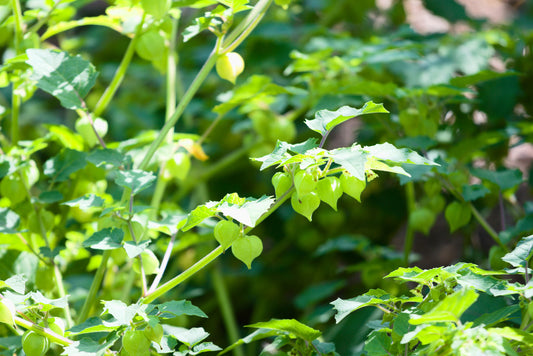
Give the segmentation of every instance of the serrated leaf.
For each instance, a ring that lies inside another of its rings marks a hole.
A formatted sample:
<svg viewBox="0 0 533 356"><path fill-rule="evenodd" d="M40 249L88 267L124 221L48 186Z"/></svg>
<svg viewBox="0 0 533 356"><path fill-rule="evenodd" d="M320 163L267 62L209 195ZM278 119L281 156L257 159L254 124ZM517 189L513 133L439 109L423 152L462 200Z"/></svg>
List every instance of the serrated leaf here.
<svg viewBox="0 0 533 356"><path fill-rule="evenodd" d="M214 207L208 207L205 205L201 205L203 206L199 206L189 213L187 221L183 227L182 226L182 231L187 231L192 228L196 226L206 219L212 217L216 215L217 209Z"/></svg>
<svg viewBox="0 0 533 356"><path fill-rule="evenodd" d="M312 328L294 319L271 319L270 321L264 322L260 322L248 325L245 327L251 327L255 328L275 330L281 332L290 334L294 336L310 342L316 339L322 335L320 331Z"/></svg>
<svg viewBox="0 0 533 356"><path fill-rule="evenodd" d="M123 302L118 300L112 300L110 301L103 301L104 308L104 312L109 314L113 316L114 320L110 321L103 321L103 325L108 326L117 327L115 326L129 325L135 316L140 312L146 309L147 305L143 305L137 304L127 305Z"/></svg>
<svg viewBox="0 0 533 356"><path fill-rule="evenodd" d="M62 182L68 180L71 174L83 169L88 164L85 160L87 154L84 152L73 150L65 148L56 156L46 161L43 168L43 173L47 176L51 177L55 182Z"/></svg>
<svg viewBox="0 0 533 356"><path fill-rule="evenodd" d="M315 115L315 119L305 121L305 123L310 129L319 133L323 136L330 131L336 126L350 119L364 114L383 113L389 113L383 106L382 104L376 104L371 101L365 104L362 108L356 109L348 106L344 106L335 111L323 110L318 111Z"/></svg>
<svg viewBox="0 0 533 356"><path fill-rule="evenodd" d="M32 299L35 304L39 304L40 308L43 312L46 312L56 308L63 308L68 307L67 296L61 298L53 299L46 298L41 292L37 291L35 292L31 292L27 295Z"/></svg>
<svg viewBox="0 0 533 356"><path fill-rule="evenodd" d="M131 170L129 171L117 171L116 174L115 183L123 187L131 189L132 194L136 194L152 185L156 178L156 176L151 172L140 170Z"/></svg>
<svg viewBox="0 0 533 356"><path fill-rule="evenodd" d="M417 325L428 323L453 322L458 322L465 311L476 301L479 296L473 289L464 288L447 296L428 312L422 315L411 314L410 324Z"/></svg>
<svg viewBox="0 0 533 356"><path fill-rule="evenodd" d="M13 234L17 232L17 229L20 223L20 217L13 211L7 208L0 207L0 234Z"/></svg>
<svg viewBox="0 0 533 356"><path fill-rule="evenodd" d="M177 328L173 329L172 335L181 342L185 344L190 348L197 344L209 336L209 333L200 327L188 329L182 328Z"/></svg>
<svg viewBox="0 0 533 356"><path fill-rule="evenodd" d="M67 346L65 346L62 355L75 356L104 356L106 352L119 338L118 333L113 336L109 338L105 343L101 344L97 341L88 338L84 338L78 341L75 341Z"/></svg>
<svg viewBox="0 0 533 356"><path fill-rule="evenodd" d="M490 190L484 186L480 184L475 184L477 185L463 185L462 190L462 194L464 199L468 202L476 200L483 197L487 194L490 193Z"/></svg>
<svg viewBox="0 0 533 356"><path fill-rule="evenodd" d="M124 164L127 160L126 156L116 150L110 149L98 149L89 153L87 157L87 161L93 164L97 167L106 164L110 164L117 168Z"/></svg>
<svg viewBox="0 0 533 356"><path fill-rule="evenodd" d="M163 314L159 316L162 318L172 318L176 316L184 315L195 316L204 318L208 317L201 309L193 305L190 301L186 300L180 300L178 301L172 301L163 303L155 306L159 311L159 312Z"/></svg>
<svg viewBox="0 0 533 356"><path fill-rule="evenodd" d="M533 253L533 234L523 238L517 245L514 250L506 254L502 259L504 261L509 263L515 267L523 267L526 263L531 257Z"/></svg>
<svg viewBox="0 0 533 356"><path fill-rule="evenodd" d="M25 276L20 274L17 274L3 281L3 284L14 290L16 292L20 294L24 294L25 292L25 285L27 280ZM0 283L0 288L3 287Z"/></svg>
<svg viewBox="0 0 533 356"><path fill-rule="evenodd" d="M292 156L288 151L294 152L298 154L303 154L309 150L318 147L316 138L310 138L304 142L295 144L289 144L285 142L278 140L275 147L273 152L267 155L257 158L253 158L255 161L262 162L260 169L261 171L271 166L276 165L281 165L286 163ZM300 161L306 158L304 157L300 157Z"/></svg>
<svg viewBox="0 0 533 356"><path fill-rule="evenodd" d="M216 345L211 342L204 342L202 343L194 346L192 350L190 353L191 355L195 355L206 352L208 352L219 351L223 349Z"/></svg>
<svg viewBox="0 0 533 356"><path fill-rule="evenodd" d="M365 170L365 165L367 160L368 154L360 149L359 147L353 147L351 148L343 148L337 149L330 151L330 157L333 158L334 162L340 165L345 169L352 175L361 181L366 181Z"/></svg>
<svg viewBox="0 0 533 356"><path fill-rule="evenodd" d="M146 240L138 242L130 241L125 241L124 244L124 248L129 258L134 258L141 254L148 246L150 244L151 240Z"/></svg>
<svg viewBox="0 0 533 356"><path fill-rule="evenodd" d="M265 213L266 213L275 201L272 197L263 196L259 199L247 198L244 204L240 205L224 203L217 207L217 210L247 226L254 227L258 219Z"/></svg>
<svg viewBox="0 0 533 356"><path fill-rule="evenodd" d="M378 144L371 146L367 146L362 149L367 152L372 156L380 160L381 160L398 164L404 163L422 165L439 165L432 161L421 156L416 152L406 148L397 148L389 143L384 143L382 144Z"/></svg>
<svg viewBox="0 0 533 356"><path fill-rule="evenodd" d="M382 304L387 303L391 298L389 294L383 290L379 289L371 289L366 293L360 296L353 298L345 300L338 298L334 301L329 304L333 305L335 310L337 311L335 317L336 323L338 323L351 313L359 309L364 307Z"/></svg>
<svg viewBox="0 0 533 356"><path fill-rule="evenodd" d="M93 249L103 250L107 250L114 249L122 247L121 243L124 236L124 233L122 229L114 228L105 228L97 232L92 235L88 239L84 241L82 245L85 247L89 247Z"/></svg>
<svg viewBox="0 0 533 356"><path fill-rule="evenodd" d="M77 207L82 210L85 210L96 207L102 207L104 203L104 199L94 194L90 193L82 197L62 203L62 205L66 205L72 207Z"/></svg>
<svg viewBox="0 0 533 356"><path fill-rule="evenodd" d="M470 170L472 174L482 179L486 180L495 184L503 191L514 187L520 184L523 180L523 176L521 171L517 169L515 170L510 170L494 171L482 169L474 168Z"/></svg>
<svg viewBox="0 0 533 356"><path fill-rule="evenodd" d="M461 203L457 201L454 201L447 206L445 210L445 217L448 222L452 233L461 227L466 225L470 221L472 213L469 204L465 203Z"/></svg>
<svg viewBox="0 0 533 356"><path fill-rule="evenodd" d="M103 332L107 331L108 332L114 329L114 328L110 326L104 326L103 321L100 317L91 317L84 322L80 324L76 325L69 329L69 333L80 334L90 333L97 332Z"/></svg>
<svg viewBox="0 0 533 356"><path fill-rule="evenodd" d="M45 49L28 49L26 53L28 57L27 63L34 69L31 78L37 81L37 86L47 92L58 98L63 106L68 109L83 109L85 105L83 99L94 85L97 77L97 73L93 65L78 55L74 57L65 52L61 52Z"/></svg>

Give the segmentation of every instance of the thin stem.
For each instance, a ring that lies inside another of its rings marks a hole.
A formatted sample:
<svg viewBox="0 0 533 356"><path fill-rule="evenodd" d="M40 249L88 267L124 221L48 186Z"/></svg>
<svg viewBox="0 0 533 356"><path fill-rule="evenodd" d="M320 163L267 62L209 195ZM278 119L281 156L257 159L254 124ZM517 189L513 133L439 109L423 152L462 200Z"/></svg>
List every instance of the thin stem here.
<svg viewBox="0 0 533 356"><path fill-rule="evenodd" d="M212 273L213 285L222 314L223 319L228 335L229 342L232 343L236 342L239 338L238 328L233 309L228 291L224 279L220 270L219 264ZM233 350L234 356L244 356L243 350L239 345Z"/></svg>
<svg viewBox="0 0 533 356"><path fill-rule="evenodd" d="M23 36L23 23L22 12L20 2L19 0L11 0L11 6L13 10L13 13L15 21L15 37L14 35L15 44L14 42L16 53L20 55L20 44L22 40Z"/></svg>
<svg viewBox="0 0 533 356"><path fill-rule="evenodd" d="M328 136L331 131L332 130L328 130L322 137L321 141L319 145L319 148L323 148L323 147Z"/></svg>
<svg viewBox="0 0 533 356"><path fill-rule="evenodd" d="M500 215L501 227L501 231L505 231L506 229L505 209L504 206L503 196L501 192L500 190L499 195L499 203Z"/></svg>
<svg viewBox="0 0 533 356"><path fill-rule="evenodd" d="M209 263L213 261L225 251L220 245L209 253L189 268L148 294L142 299L142 303L147 304L153 301L159 297L180 284L208 265ZM256 222L256 226L263 221L282 205L291 195L295 187L291 187L288 191L283 194L269 209L266 213L261 216ZM253 227L249 227L244 230L245 234L254 228Z"/></svg>
<svg viewBox="0 0 533 356"><path fill-rule="evenodd" d="M56 333L52 330L48 328L45 328L21 317L15 316L15 323L20 326L24 328L35 332L48 338L52 342L64 346L68 346L75 342L67 338Z"/></svg>
<svg viewBox="0 0 533 356"><path fill-rule="evenodd" d="M160 265L159 270L154 279L151 286L148 291L148 293L150 293L154 291L157 287L160 282L168 264L172 251L177 234L177 233L172 234L172 235Z"/></svg>
<svg viewBox="0 0 533 356"><path fill-rule="evenodd" d="M406 229L404 249L404 264L406 267L409 266L409 256L411 252L413 246L414 240L414 231L410 223L408 221ZM405 187L406 193L407 205L407 209L408 217L415 209L415 199L414 182L408 182Z"/></svg>
<svg viewBox="0 0 533 356"><path fill-rule="evenodd" d="M473 215L476 219L478 222L493 239L498 245L504 249L504 251L508 251L507 247L500 239L497 232L493 229L474 206L472 203L468 203Z"/></svg>
<svg viewBox="0 0 533 356"><path fill-rule="evenodd" d="M96 296L97 294L105 273L107 262L111 255L111 250L105 250L102 256L101 262L97 270L91 285L90 289L83 306L80 314L77 319L77 324L84 322L87 318L93 305L96 300Z"/></svg>
<svg viewBox="0 0 533 356"><path fill-rule="evenodd" d="M220 121L222 118L224 116L219 114L206 130L204 132L202 135L196 142L199 146L204 141Z"/></svg>
<svg viewBox="0 0 533 356"><path fill-rule="evenodd" d="M13 146L17 146L19 139L19 116L20 110L21 100L20 96L16 93L15 84L13 82L12 98L11 119L11 141Z"/></svg>
<svg viewBox="0 0 533 356"><path fill-rule="evenodd" d="M65 287L64 287L62 275L60 270L56 263L52 260L53 264L54 274L60 298L66 298L67 297ZM66 320L66 328L69 329L72 325L73 322L71 312L70 314L70 309L68 303L65 308L63 308L64 315Z"/></svg>
<svg viewBox="0 0 533 356"><path fill-rule="evenodd" d="M122 82L125 76L127 70L132 58L135 51L136 44L142 30L145 17L144 13L140 22L137 27L136 32L134 36L130 42L126 51L119 65L111 82L102 95L96 105L93 111L95 117L99 117L106 109L111 101Z"/></svg>

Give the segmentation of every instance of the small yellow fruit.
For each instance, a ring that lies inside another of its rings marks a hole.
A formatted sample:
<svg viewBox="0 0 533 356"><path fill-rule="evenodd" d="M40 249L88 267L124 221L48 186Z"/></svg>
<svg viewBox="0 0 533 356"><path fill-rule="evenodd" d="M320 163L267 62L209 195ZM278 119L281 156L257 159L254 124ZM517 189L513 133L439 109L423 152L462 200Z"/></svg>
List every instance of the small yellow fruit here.
<svg viewBox="0 0 533 356"><path fill-rule="evenodd" d="M229 81L234 84L236 79L238 75L242 73L244 69L244 61L242 57L238 53L234 52L222 54L217 60L216 63L216 70L218 74L221 78Z"/></svg>

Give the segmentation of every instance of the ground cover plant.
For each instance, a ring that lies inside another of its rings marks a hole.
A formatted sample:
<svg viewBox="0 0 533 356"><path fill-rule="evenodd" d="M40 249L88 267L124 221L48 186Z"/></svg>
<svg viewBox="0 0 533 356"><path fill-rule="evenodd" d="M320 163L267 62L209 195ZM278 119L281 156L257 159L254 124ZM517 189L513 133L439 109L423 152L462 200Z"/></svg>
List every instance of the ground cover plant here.
<svg viewBox="0 0 533 356"><path fill-rule="evenodd" d="M423 1L428 10L446 19L452 32L422 35L406 25L405 3L365 1L213 0L22 1L0 1L0 128L0 353L4 355L196 355L201 353L247 355L526 355L533 352L533 304L530 260L533 248L533 206L531 202L531 92L533 31L530 4L518 2L508 8L515 21L498 25L471 15L460 2Z"/></svg>

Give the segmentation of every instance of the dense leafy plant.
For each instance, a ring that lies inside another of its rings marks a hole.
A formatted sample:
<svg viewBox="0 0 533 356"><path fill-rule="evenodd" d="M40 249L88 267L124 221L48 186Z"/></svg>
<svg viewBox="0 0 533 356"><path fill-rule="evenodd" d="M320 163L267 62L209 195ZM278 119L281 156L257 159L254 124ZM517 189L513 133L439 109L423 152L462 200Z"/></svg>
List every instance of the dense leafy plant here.
<svg viewBox="0 0 533 356"><path fill-rule="evenodd" d="M531 205L519 203L515 194L524 181L522 171L503 166L510 142L518 146L531 136L526 116L530 105L521 95L528 92L528 81L531 34L490 28L455 36L424 36L402 29L370 39L365 11L387 17L386 30L402 22L403 12L397 2L387 10L374 8L375 2L291 5L289 1L170 1L114 1L93 15L98 2L12 0L0 3L0 42L5 45L0 73L2 127L0 169L0 352L9 355L24 351L27 355L154 354L194 355L207 352L290 355L401 354L527 354L531 348L530 262L532 245ZM489 241L483 252L466 242L463 257L472 262L425 269L408 266L417 259L415 234L432 235L443 218L452 232L475 236L479 225ZM296 49L283 24L296 15L317 26L305 29L301 47ZM391 234L405 223L403 254L385 246ZM454 1L447 19L480 27ZM346 16L358 37L323 29ZM338 133L354 122L362 128L345 143ZM496 206L502 214L499 233L486 215ZM275 48L285 67L282 75L279 62L271 63L263 48ZM509 66L495 72L489 64L499 56ZM300 314L296 321L286 299L288 289ZM240 323L257 330L241 339ZM355 289L347 282L355 271L361 282ZM334 316L339 326L320 326ZM358 297L327 302L347 293ZM427 8L440 11L436 2L426 1ZM365 314L369 306L377 307L378 313ZM236 282L235 275L252 277ZM325 17L313 19L317 10Z"/></svg>

